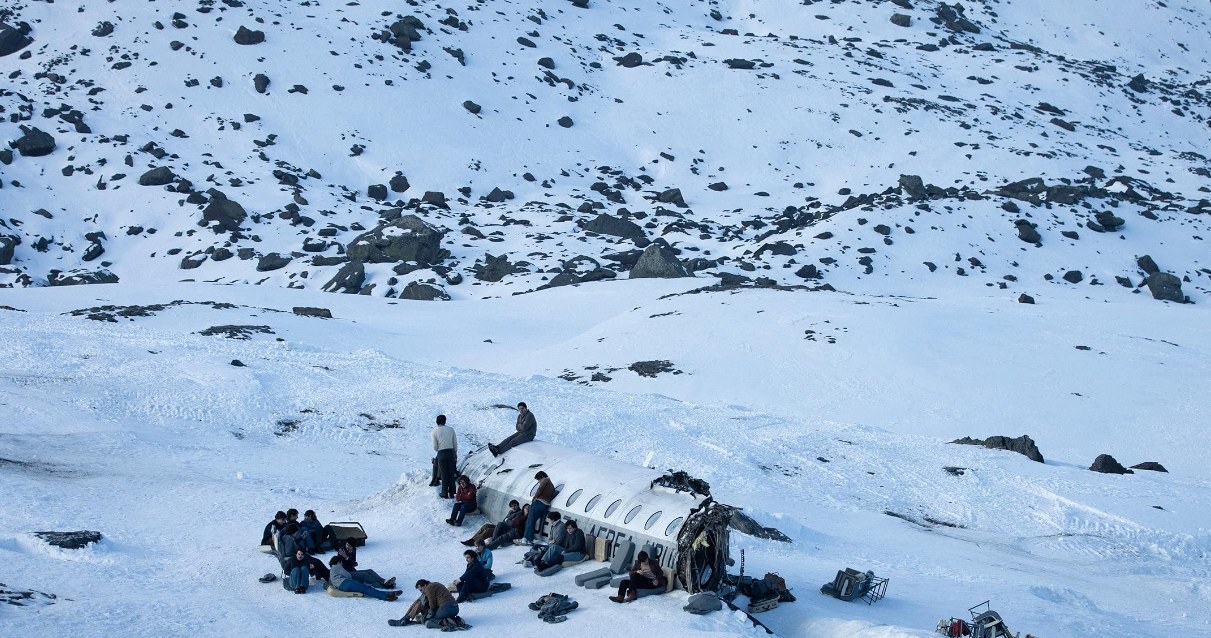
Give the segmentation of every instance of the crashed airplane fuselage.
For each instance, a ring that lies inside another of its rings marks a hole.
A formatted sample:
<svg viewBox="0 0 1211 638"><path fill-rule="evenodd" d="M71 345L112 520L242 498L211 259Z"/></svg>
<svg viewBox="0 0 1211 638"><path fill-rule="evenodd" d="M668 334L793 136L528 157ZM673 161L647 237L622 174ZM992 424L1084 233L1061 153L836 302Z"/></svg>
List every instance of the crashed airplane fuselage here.
<svg viewBox="0 0 1211 638"><path fill-rule="evenodd" d="M638 549L647 546L654 557L676 574L676 585L691 592L717 590L729 561L729 527L736 509L713 501L706 483L694 480L676 480L657 470L604 458L546 442L533 441L516 447L495 458L486 448L469 454L459 469L477 485L478 509L492 521L503 520L510 500L529 503L537 489L536 472L544 470L559 490L550 507L567 519L576 520L584 532L606 541L612 552L624 541L632 541Z"/></svg>

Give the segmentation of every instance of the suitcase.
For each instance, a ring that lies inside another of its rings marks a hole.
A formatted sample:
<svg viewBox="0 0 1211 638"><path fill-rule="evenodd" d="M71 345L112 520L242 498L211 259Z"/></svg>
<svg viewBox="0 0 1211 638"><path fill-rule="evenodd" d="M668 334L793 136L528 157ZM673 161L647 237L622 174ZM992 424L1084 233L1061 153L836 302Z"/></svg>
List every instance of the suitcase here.
<svg viewBox="0 0 1211 638"><path fill-rule="evenodd" d="M354 522L334 522L325 526L328 528L333 539L333 545L338 548L348 541L355 547L362 547L366 544L367 535L360 523Z"/></svg>
<svg viewBox="0 0 1211 638"><path fill-rule="evenodd" d="M602 537L596 538L592 551L592 555L595 560L603 562L609 560L609 551L611 544L610 540Z"/></svg>

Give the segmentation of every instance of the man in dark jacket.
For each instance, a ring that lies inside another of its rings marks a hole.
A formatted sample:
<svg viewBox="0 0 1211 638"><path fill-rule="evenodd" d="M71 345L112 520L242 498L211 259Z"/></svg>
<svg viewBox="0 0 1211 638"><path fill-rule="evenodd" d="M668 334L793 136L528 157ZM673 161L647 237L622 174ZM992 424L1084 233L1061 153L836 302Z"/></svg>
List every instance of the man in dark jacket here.
<svg viewBox="0 0 1211 638"><path fill-rule="evenodd" d="M545 553L535 566L540 570L561 563L565 560L580 560L585 557L586 547L586 538L584 532L578 528L578 524L573 520L568 520L565 526L565 531L563 537L556 540L552 540ZM552 538L556 538L553 533Z"/></svg>
<svg viewBox="0 0 1211 638"><path fill-rule="evenodd" d="M617 596L609 596L610 600L618 603L635 601L639 589L658 589L665 588L668 582L663 570L657 560L653 559L644 551L640 551L633 566L629 571L628 578L621 581Z"/></svg>
<svg viewBox="0 0 1211 638"><path fill-rule="evenodd" d="M457 589L458 595L456 602L467 602L474 594L486 592L489 587L489 582L487 570L479 560L475 550L465 550L464 557L467 562L466 570L454 583Z"/></svg>
<svg viewBox="0 0 1211 638"><path fill-rule="evenodd" d="M494 456L498 456L508 450L517 445L534 440L536 433L536 419L524 401L517 404L518 414L515 426L516 432L497 444L489 444L489 449Z"/></svg>
<svg viewBox="0 0 1211 638"><path fill-rule="evenodd" d="M265 526L262 539L260 545L267 546L273 547L275 543L274 537L282 530L286 523L286 514L282 511L278 511L275 515L274 519Z"/></svg>

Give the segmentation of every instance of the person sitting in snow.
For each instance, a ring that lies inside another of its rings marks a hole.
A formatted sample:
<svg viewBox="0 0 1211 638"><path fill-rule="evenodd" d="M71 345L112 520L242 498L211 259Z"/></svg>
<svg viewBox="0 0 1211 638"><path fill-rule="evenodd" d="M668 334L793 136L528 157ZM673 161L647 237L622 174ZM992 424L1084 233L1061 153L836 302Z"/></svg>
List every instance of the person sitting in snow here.
<svg viewBox="0 0 1211 638"><path fill-rule="evenodd" d="M346 540L343 545L338 548L337 554L342 560L342 564L345 569L351 571L355 570L357 566L357 550L350 540Z"/></svg>
<svg viewBox="0 0 1211 638"><path fill-rule="evenodd" d="M487 542L486 546L490 549L498 549L510 544L515 540L521 537L530 509L530 504L526 503L519 511L519 514L509 523L507 529L501 530L499 523L492 538Z"/></svg>
<svg viewBox="0 0 1211 638"><path fill-rule="evenodd" d="M507 532L511 524L521 513L520 504L516 499L509 501L508 510L503 520L497 523L486 523L474 534L468 539L460 542L465 546L472 547L480 540L489 541L496 536Z"/></svg>
<svg viewBox="0 0 1211 638"><path fill-rule="evenodd" d="M390 589L394 586L394 577L389 581L383 581L373 570L347 571L342 565L342 560L340 556L333 556L329 561L331 572L331 585L340 591L361 593L368 596L389 602L395 601L402 592Z"/></svg>
<svg viewBox="0 0 1211 638"><path fill-rule="evenodd" d="M541 571L566 560L579 560L584 558L586 550L586 538L584 532L578 528L578 524L573 520L568 520L564 528L564 533L558 542L552 541L544 554L536 563L536 568Z"/></svg>
<svg viewBox="0 0 1211 638"><path fill-rule="evenodd" d="M493 555L491 550L486 546L486 542L481 539L476 542L475 551L479 561L487 571L489 580L493 579L494 575L492 571L493 563Z"/></svg>
<svg viewBox="0 0 1211 638"><path fill-rule="evenodd" d="M454 526L461 526L464 520L466 514L476 510L477 506L476 495L476 488L465 474L458 477L458 485L455 496L455 500L450 518L446 519L447 523Z"/></svg>
<svg viewBox="0 0 1211 638"><path fill-rule="evenodd" d="M278 511L270 522L265 526L262 539L260 545L274 547L276 546L276 536L284 527L286 523L286 512Z"/></svg>
<svg viewBox="0 0 1211 638"><path fill-rule="evenodd" d="M515 425L515 433L504 439L498 444L489 444L489 449L493 456L498 456L511 448L526 442L533 441L536 434L536 419L524 401L517 404L518 415Z"/></svg>
<svg viewBox="0 0 1211 638"><path fill-rule="evenodd" d="M667 579L663 570L655 559L650 559L646 551L639 551L634 564L629 571L628 578L621 581L617 595L608 597L612 601L618 603L631 602L637 599L637 590L663 588L667 586Z"/></svg>
<svg viewBox="0 0 1211 638"><path fill-rule="evenodd" d="M330 533L318 520L314 510L307 510L304 514L303 520L299 525L299 538L302 546L310 552L325 552L331 550Z"/></svg>
<svg viewBox="0 0 1211 638"><path fill-rule="evenodd" d="M283 587L292 590L297 594L306 593L309 583L309 560L305 553L302 549L297 549L294 553L283 560L283 571L286 576L283 580Z"/></svg>
<svg viewBox="0 0 1211 638"><path fill-rule="evenodd" d="M467 566L464 572L454 583L458 593L457 602L467 602L474 594L486 592L489 587L489 580L487 571L484 566L479 560L478 554L472 550L465 550L464 555Z"/></svg>
<svg viewBox="0 0 1211 638"><path fill-rule="evenodd" d="M443 584L421 579L415 582L415 589L420 592L425 599L425 606L428 610L427 615L429 619L444 623L452 619L456 624L462 624L462 620L458 617L459 607L450 591Z"/></svg>

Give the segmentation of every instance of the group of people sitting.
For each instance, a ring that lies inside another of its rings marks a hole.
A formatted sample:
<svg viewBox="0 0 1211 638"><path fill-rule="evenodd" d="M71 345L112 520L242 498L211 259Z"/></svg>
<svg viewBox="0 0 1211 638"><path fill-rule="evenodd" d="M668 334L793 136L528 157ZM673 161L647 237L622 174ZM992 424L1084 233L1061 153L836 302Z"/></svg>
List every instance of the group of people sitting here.
<svg viewBox="0 0 1211 638"><path fill-rule="evenodd" d="M357 548L351 541L338 542L326 527L319 523L313 510L306 511L302 522L298 521L298 510L293 508L284 512L278 511L264 529L261 545L269 547L278 559L282 569L284 587L298 594L307 593L312 576L326 588L334 588L340 591L356 593L386 601L395 601L402 592L395 589L396 578L383 579L375 570L358 569ZM313 555L335 550L336 554L328 562L327 566ZM263 580L270 583L273 575L269 574Z"/></svg>

